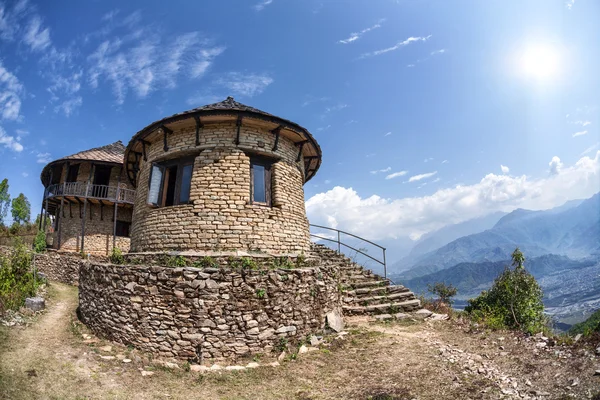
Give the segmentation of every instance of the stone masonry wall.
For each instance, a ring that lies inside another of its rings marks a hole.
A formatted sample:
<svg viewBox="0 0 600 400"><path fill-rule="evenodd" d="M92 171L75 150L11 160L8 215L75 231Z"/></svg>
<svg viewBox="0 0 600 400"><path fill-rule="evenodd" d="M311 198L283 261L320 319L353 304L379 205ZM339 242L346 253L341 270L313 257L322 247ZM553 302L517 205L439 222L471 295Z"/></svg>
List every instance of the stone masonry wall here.
<svg viewBox="0 0 600 400"><path fill-rule="evenodd" d="M131 248L132 252L179 250L246 250L256 250L272 254L299 254L310 249L310 238L304 203L302 162L296 162L298 148L288 138L280 137L277 151L273 152L274 135L265 129L244 124L241 128L239 147L234 145L236 130L235 123L206 124L200 135L200 146L195 146L195 130L193 126L176 131L168 137L169 152L164 152L162 138L146 147L148 162L141 162L133 219ZM147 204L148 184L152 162L191 155L195 156L191 185L190 204L169 207L155 208ZM251 154L261 154L279 159L272 167L272 207L250 204L250 158Z"/></svg>
<svg viewBox="0 0 600 400"><path fill-rule="evenodd" d="M96 255L108 255L112 251L113 243L113 226L114 206L104 206L101 219L101 210L99 204L88 203L86 212L84 250L86 254L88 253ZM72 204L71 208L72 214L67 205L63 209L63 216L59 222L61 225L61 245L60 250L75 252L81 252L81 225L82 221L80 217L84 212L79 210L84 206ZM118 210L117 220L131 222L132 214L132 209L128 207L119 207ZM130 238L124 237L116 237L116 247L125 252L129 251ZM55 247L58 243L58 230L55 229L53 241Z"/></svg>
<svg viewBox="0 0 600 400"><path fill-rule="evenodd" d="M130 266L86 263L80 268L79 289L80 309L83 321L98 335L168 358L190 359L198 357L202 360L230 358L271 351L283 338L293 343L325 327L325 313L340 308L340 295L335 278L336 270L332 268L320 268L248 270L228 268L172 268L156 266Z"/></svg>

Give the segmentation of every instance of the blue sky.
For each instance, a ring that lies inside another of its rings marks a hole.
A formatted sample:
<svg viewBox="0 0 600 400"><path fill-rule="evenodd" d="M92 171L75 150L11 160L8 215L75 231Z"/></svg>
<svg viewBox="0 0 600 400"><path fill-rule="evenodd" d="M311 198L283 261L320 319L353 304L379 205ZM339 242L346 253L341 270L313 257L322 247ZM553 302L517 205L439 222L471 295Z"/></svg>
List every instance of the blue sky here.
<svg viewBox="0 0 600 400"><path fill-rule="evenodd" d="M39 210L43 187L38 179L41 169L49 160L121 139L126 144L133 134L151 122L174 113L234 96L237 100L294 121L310 129L323 149L323 166L305 188L310 221L355 231L373 239L419 237L422 233L498 210L509 211L517 207L549 208L572 198L588 197L600 189L599 151L600 101L600 3L593 0L486 1L406 0L327 1L323 0L189 1L65 1L45 2L0 0L0 177L9 177L11 195L24 192L31 201L34 215Z"/></svg>

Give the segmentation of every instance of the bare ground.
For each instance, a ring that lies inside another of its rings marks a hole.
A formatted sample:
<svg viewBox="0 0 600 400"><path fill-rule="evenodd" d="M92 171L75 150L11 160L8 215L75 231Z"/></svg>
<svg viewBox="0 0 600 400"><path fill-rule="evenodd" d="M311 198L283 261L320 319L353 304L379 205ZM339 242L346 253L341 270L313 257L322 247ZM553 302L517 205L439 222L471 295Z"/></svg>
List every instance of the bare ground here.
<svg viewBox="0 0 600 400"><path fill-rule="evenodd" d="M268 366L237 372L216 372L204 374L164 368L146 356L126 347L96 339L86 340L83 336L90 333L76 320L77 289L53 282L47 312L28 327L0 328L0 399L352 399L493 399L506 398L579 399L594 398L600 390L600 376L594 376L594 371L600 369L600 359L594 355L592 347L541 346L539 341L506 332L472 332L470 327L457 321L375 324L359 318L350 321L349 334L343 339L330 338L328 346L281 363L279 367ZM274 355L265 355L259 363L274 361ZM152 376L142 376L141 370L153 372ZM105 345L111 345L111 351L100 350ZM122 363L121 358L131 359L132 363Z"/></svg>

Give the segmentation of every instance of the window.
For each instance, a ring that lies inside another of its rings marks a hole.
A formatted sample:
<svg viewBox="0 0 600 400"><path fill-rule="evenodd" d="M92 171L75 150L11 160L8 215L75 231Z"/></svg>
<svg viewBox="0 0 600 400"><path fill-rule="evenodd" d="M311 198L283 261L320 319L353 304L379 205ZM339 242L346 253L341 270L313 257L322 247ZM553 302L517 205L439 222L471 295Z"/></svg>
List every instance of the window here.
<svg viewBox="0 0 600 400"><path fill-rule="evenodd" d="M271 166L272 162L266 159L252 158L251 161L251 203L254 204L271 205Z"/></svg>
<svg viewBox="0 0 600 400"><path fill-rule="evenodd" d="M184 159L170 160L158 163L153 163L152 166L149 181L149 189L147 202L152 205L159 207L186 204L190 201L191 180L194 160L193 158L186 158Z"/></svg>
<svg viewBox="0 0 600 400"><path fill-rule="evenodd" d="M79 164L75 164L73 165L69 165L67 172L66 182L69 183L74 182L78 181L77 180L79 169Z"/></svg>
<svg viewBox="0 0 600 400"><path fill-rule="evenodd" d="M132 223L123 221L117 220L116 225L116 236L123 237L129 237L130 235L130 228L131 224Z"/></svg>

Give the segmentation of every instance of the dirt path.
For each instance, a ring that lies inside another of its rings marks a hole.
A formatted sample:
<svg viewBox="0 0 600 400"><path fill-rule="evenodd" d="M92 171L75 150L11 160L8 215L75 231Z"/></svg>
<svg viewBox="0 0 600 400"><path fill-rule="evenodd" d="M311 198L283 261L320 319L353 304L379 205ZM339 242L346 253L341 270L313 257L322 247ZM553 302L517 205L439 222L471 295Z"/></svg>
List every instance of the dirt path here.
<svg viewBox="0 0 600 400"><path fill-rule="evenodd" d="M463 332L451 322L372 324L363 320L351 321L344 339L332 339L329 346L281 363L280 367L262 367L239 372L210 373L205 375L161 367L135 350L87 336L89 332L76 319L77 289L66 285L52 284L48 310L39 320L26 328L11 328L0 346L0 399L290 399L305 400L328 399L436 399L563 398L564 393L580 398L593 398L591 388L600 383L600 378L581 379L571 388L569 373L576 367L584 377L598 360L578 361L578 367L545 353L530 354L536 344L518 343L509 338L500 340L501 334L474 335ZM266 355L259 360L264 364L274 360L274 355ZM504 351L497 350L498 343L502 343ZM123 363L122 358L131 359L130 363ZM142 370L152 372L142 377ZM238 362L243 366L251 359Z"/></svg>

